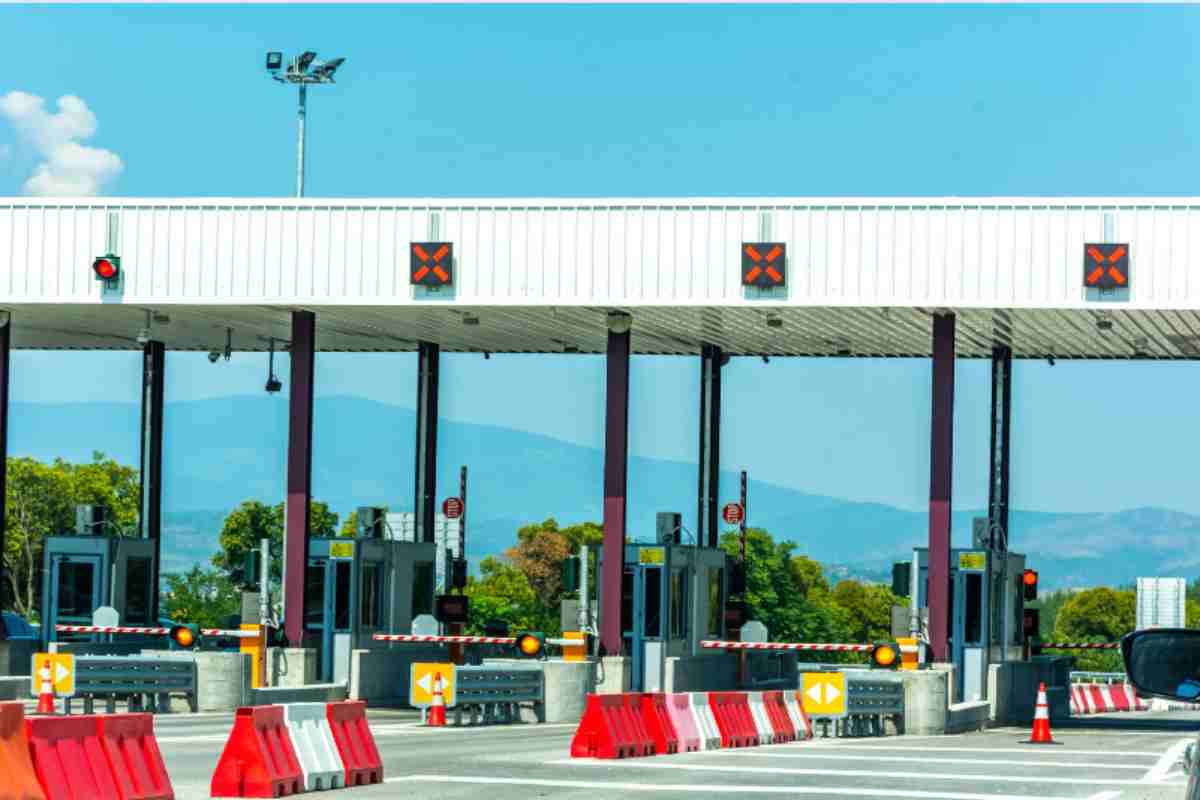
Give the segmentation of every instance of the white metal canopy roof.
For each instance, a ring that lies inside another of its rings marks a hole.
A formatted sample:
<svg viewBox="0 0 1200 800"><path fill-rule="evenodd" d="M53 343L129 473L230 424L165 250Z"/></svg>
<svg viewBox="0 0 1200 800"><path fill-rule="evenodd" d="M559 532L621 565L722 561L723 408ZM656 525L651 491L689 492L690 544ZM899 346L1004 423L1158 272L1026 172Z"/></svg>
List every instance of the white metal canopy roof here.
<svg viewBox="0 0 1200 800"><path fill-rule="evenodd" d="M408 351L425 339L452 351L527 352L604 352L607 312L622 309L633 315L633 349L637 353L694 354L706 342L742 355L929 356L932 314L953 310L959 317L957 351L963 357L989 356L993 342L1009 343L1018 357L1095 358L1200 358L1200 273L1189 246L1200 241L1200 198L904 198L375 200L0 198L0 307L12 311L14 347L132 349L149 310L156 314L152 335L174 350L209 350L222 348L230 328L235 350L266 350L268 338L288 339L292 309L316 311L319 350ZM1083 286L1084 243L1108 241L1130 244L1130 286L1104 296ZM768 291L740 285L740 245L755 240L787 244L787 287ZM454 287L435 292L408 284L410 242L454 242ZM109 251L121 257L123 282L106 292L90 271L92 259Z"/></svg>

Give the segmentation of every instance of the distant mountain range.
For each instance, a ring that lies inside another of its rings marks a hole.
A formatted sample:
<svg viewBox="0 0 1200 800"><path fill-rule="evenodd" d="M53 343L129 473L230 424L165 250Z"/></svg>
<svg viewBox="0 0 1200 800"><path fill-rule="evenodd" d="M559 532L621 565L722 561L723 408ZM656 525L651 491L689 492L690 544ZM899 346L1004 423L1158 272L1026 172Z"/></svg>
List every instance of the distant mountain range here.
<svg viewBox="0 0 1200 800"><path fill-rule="evenodd" d="M164 568L175 571L211 557L224 515L245 499L279 503L284 496L287 431L287 397L263 394L167 404L164 456ZM470 465L468 555L473 562L513 545L517 527L554 516L561 524L601 519L603 451L521 431L445 420L439 421L439 497L457 491L459 464ZM1130 583L1140 574L1191 577L1200 570L1200 558L1191 546L1200 532L1200 517L1157 508L1141 508L1117 513L1074 513L1012 512L1011 548L1032 557L1045 589ZM412 510L414 411L352 396L320 397L315 404L313 494L344 516L359 505L387 505L393 510ZM876 503L863 503L810 494L752 478L749 488L751 524L797 544L797 551L837 568L835 574L883 577L892 561L906 557L927 538L927 515ZM14 404L11 410L10 454L84 461L96 450L136 466L139 408L133 403ZM630 464L629 531L631 538L652 538L655 511L683 511L686 526L693 527L697 467L688 463L632 457ZM983 512L961 509L952 517L956 545L970 544L971 519ZM733 497L736 474L722 473L723 497Z"/></svg>

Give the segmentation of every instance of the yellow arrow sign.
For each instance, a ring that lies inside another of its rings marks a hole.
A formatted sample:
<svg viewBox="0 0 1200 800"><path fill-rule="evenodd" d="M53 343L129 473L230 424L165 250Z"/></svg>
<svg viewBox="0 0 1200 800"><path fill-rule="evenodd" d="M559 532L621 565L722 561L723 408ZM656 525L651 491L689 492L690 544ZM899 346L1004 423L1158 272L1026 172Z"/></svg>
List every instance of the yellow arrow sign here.
<svg viewBox="0 0 1200 800"><path fill-rule="evenodd" d="M74 658L73 654L57 653L34 653L31 680L32 693L36 695L41 692L43 678L48 675L55 695L59 697L66 697L75 695L75 669ZM43 668L48 672L43 676Z"/></svg>
<svg viewBox="0 0 1200 800"><path fill-rule="evenodd" d="M807 672L802 674L802 682L801 693L804 711L810 716L819 717L835 717L844 716L847 712L845 674L838 672Z"/></svg>
<svg viewBox="0 0 1200 800"><path fill-rule="evenodd" d="M440 678L442 696L447 707L453 706L456 702L454 672L454 665L449 663L412 663L411 668L410 697L409 704L416 707L427 707L432 705L434 693Z"/></svg>

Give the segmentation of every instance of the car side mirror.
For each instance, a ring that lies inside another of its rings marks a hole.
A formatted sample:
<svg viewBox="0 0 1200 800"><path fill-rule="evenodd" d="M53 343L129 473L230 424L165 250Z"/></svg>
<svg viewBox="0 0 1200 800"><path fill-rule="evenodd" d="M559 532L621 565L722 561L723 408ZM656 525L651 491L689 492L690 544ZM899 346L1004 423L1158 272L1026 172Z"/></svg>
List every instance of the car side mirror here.
<svg viewBox="0 0 1200 800"><path fill-rule="evenodd" d="M1200 630L1188 629L1152 629L1133 632L1121 640L1121 649L1127 676L1139 694L1195 703L1200 697Z"/></svg>

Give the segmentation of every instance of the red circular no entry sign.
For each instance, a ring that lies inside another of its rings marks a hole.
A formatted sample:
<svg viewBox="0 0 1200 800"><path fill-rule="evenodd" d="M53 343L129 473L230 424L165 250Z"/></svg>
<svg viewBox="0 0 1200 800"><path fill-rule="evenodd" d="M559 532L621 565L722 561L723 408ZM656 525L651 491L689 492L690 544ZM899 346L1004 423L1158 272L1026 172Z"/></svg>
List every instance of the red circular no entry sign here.
<svg viewBox="0 0 1200 800"><path fill-rule="evenodd" d="M728 503L723 507L722 514L724 521L729 524L737 524L741 522L744 516L744 512L742 506L738 503Z"/></svg>
<svg viewBox="0 0 1200 800"><path fill-rule="evenodd" d="M444 516L448 519L457 519L461 517L463 513L464 507L462 500L457 497L450 497L443 501L442 511Z"/></svg>

